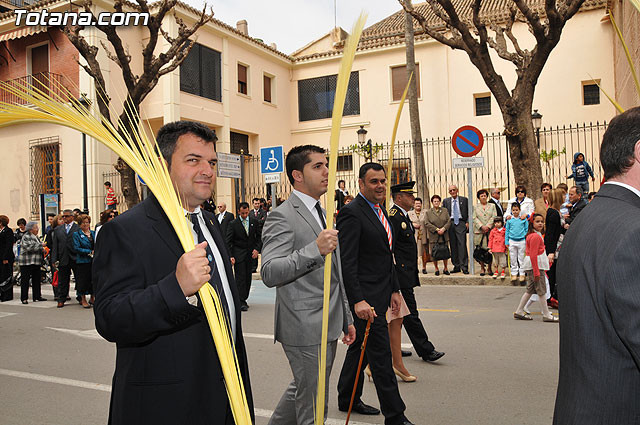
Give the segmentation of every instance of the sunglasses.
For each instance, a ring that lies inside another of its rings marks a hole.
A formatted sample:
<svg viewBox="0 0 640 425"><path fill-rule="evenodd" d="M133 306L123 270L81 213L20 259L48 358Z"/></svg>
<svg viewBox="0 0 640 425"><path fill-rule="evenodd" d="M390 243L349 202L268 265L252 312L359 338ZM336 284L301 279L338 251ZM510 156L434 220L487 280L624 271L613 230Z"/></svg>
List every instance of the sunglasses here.
<svg viewBox="0 0 640 425"><path fill-rule="evenodd" d="M527 193L525 191L519 190L517 191L515 192L517 193Z"/></svg>

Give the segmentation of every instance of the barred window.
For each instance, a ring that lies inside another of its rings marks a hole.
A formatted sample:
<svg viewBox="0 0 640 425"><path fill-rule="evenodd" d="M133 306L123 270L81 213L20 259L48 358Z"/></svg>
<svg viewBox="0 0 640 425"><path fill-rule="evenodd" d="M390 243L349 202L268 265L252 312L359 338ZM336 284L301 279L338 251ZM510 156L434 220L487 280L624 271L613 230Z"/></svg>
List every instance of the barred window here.
<svg viewBox="0 0 640 425"><path fill-rule="evenodd" d="M583 105L595 105L600 104L600 90L597 84L583 84Z"/></svg>
<svg viewBox="0 0 640 425"><path fill-rule="evenodd" d="M475 102L475 116L491 115L491 94L474 94Z"/></svg>
<svg viewBox="0 0 640 425"><path fill-rule="evenodd" d="M393 159L393 165L387 184L394 185L411 181L411 158L399 158L397 159ZM382 160L381 163L388 171L388 160Z"/></svg>
<svg viewBox="0 0 640 425"><path fill-rule="evenodd" d="M230 132L230 152L236 154L240 154L249 155L249 135L234 132Z"/></svg>
<svg viewBox="0 0 640 425"><path fill-rule="evenodd" d="M339 155L337 159L337 170L338 172L347 171L352 171L353 169L353 158L352 154L347 154L349 155Z"/></svg>
<svg viewBox="0 0 640 425"><path fill-rule="evenodd" d="M328 118L331 118L337 82L337 75L326 76L313 78L298 81L298 93L299 121L305 121ZM351 73L348 86L346 99L343 111L343 116L356 115L360 115L359 88L359 72L355 71Z"/></svg>
<svg viewBox="0 0 640 425"><path fill-rule="evenodd" d="M180 66L180 90L192 94L218 101L222 101L221 72L221 53L202 45L196 43Z"/></svg>
<svg viewBox="0 0 640 425"><path fill-rule="evenodd" d="M31 215L35 217L39 215L39 194L56 194L60 193L61 181L60 174L61 163L60 158L60 145L58 136L30 140L30 162L31 180L30 185L31 211Z"/></svg>

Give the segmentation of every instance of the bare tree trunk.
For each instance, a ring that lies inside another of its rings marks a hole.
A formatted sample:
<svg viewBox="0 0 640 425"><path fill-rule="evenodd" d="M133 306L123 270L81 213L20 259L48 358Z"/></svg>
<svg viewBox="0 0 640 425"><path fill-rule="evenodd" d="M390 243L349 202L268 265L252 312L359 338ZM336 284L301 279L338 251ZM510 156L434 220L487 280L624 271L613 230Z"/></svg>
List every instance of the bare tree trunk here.
<svg viewBox="0 0 640 425"><path fill-rule="evenodd" d="M427 184L424 155L423 150L418 103L417 84L417 78L415 70L414 33L413 22L413 18L410 13L405 13L405 33L406 55L406 65L408 77L413 74L412 78L409 85L408 95L411 133L413 154L415 164L417 195L425 199L429 199L429 191ZM411 8L411 0L405 0L406 6Z"/></svg>

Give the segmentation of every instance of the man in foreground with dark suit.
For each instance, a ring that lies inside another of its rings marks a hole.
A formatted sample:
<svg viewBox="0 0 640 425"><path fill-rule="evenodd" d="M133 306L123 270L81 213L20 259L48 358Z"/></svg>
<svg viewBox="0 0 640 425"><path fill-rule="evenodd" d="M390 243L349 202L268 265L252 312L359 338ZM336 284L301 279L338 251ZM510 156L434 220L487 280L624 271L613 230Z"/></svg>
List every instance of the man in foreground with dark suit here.
<svg viewBox="0 0 640 425"><path fill-rule="evenodd" d="M414 229L408 213L414 204L415 198L413 189L416 181L391 186L391 191L394 204L389 213L395 239L394 253L396 266L396 272L403 297L410 313L401 320L416 352L424 361L437 361L446 353L437 351L429 339L419 316L413 287L420 286L418 274L417 246Z"/></svg>
<svg viewBox="0 0 640 425"><path fill-rule="evenodd" d="M385 314L390 305L394 312L399 313L401 301L400 288L395 272L393 257L393 233L384 205L387 181L384 169L379 163L366 163L359 169L359 194L353 201L342 208L337 216L337 227L341 253L341 260L344 282L356 329L356 340L348 348L338 383L338 403L340 411L347 411L353 389L367 322L371 319L371 327L355 394L353 411L362 414L379 414L378 410L363 403L361 399L363 384L363 369L369 364L386 425L413 425L404 415L405 405L399 393L398 386L393 369L388 329Z"/></svg>
<svg viewBox="0 0 640 425"><path fill-rule="evenodd" d="M448 189L450 197L443 199L443 207L449 211L452 223L449 229L451 256L452 262L454 266L452 273L456 273L461 271L465 274L469 274L468 267L467 234L469 229L468 198L458 195L458 187L455 185L450 185Z"/></svg>
<svg viewBox="0 0 640 425"><path fill-rule="evenodd" d="M219 223L221 228L222 234L225 237L227 229L229 223L235 218L234 214L226 210L227 208L226 203L222 202L217 206L218 211L220 211L216 214L216 218Z"/></svg>
<svg viewBox="0 0 640 425"><path fill-rule="evenodd" d="M638 275L640 262L640 108L636 107L612 119L602 139L600 158L607 182L600 189L590 204L585 207L572 223L564 238L557 270L558 292L562 303L560 311L560 372L553 424L560 425L595 424L629 425L640 423L640 318L640 282Z"/></svg>
<svg viewBox="0 0 640 425"><path fill-rule="evenodd" d="M241 311L247 311L249 307L247 301L250 292L252 275L252 263L257 257L262 248L261 235L261 228L257 220L249 215L249 205L245 202L241 202L238 208L238 217L229 224L226 234L226 242L234 269L235 278L239 293Z"/></svg>
<svg viewBox="0 0 640 425"><path fill-rule="evenodd" d="M69 290L71 273L73 271L75 277L75 261L76 257L72 247L72 234L79 230L79 226L75 223L74 218L73 211L69 209L65 209L62 214L63 220L63 224L56 227L53 234L53 244L51 256L52 263L58 270L57 307L63 308L69 294Z"/></svg>
<svg viewBox="0 0 640 425"><path fill-rule="evenodd" d="M253 403L239 310L240 306L231 268L218 223L211 213L201 210L199 206L211 195L216 179L215 133L201 123L179 121L164 125L158 132L157 143L167 164L172 181L184 201L185 219L189 220L196 248L185 254L169 220L153 195L102 227L95 251L93 266L93 278L97 286L95 317L96 328L102 337L117 344L116 365L112 386L109 420L110 425L132 424L234 424L220 363L202 304L195 293L208 280L217 292L226 311L250 411L253 416Z"/></svg>

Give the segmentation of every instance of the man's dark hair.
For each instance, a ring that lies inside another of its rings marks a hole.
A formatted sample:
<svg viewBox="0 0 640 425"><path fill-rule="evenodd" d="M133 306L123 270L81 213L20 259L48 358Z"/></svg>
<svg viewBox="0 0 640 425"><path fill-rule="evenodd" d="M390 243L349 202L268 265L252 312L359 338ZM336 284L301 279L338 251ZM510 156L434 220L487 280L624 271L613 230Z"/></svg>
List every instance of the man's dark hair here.
<svg viewBox="0 0 640 425"><path fill-rule="evenodd" d="M596 192L589 192L587 196L587 198L590 202L596 194Z"/></svg>
<svg viewBox="0 0 640 425"><path fill-rule="evenodd" d="M78 213L78 214L82 213L82 210L78 208L74 208L73 211L74 213Z"/></svg>
<svg viewBox="0 0 640 425"><path fill-rule="evenodd" d="M364 178L366 174L369 170L380 171L380 170L384 171L384 167L381 164L373 162L369 162L362 165L359 170L359 178L364 180Z"/></svg>
<svg viewBox="0 0 640 425"><path fill-rule="evenodd" d="M22 224L26 226L27 223L25 218L20 218L17 220L17 224L18 226Z"/></svg>
<svg viewBox="0 0 640 425"><path fill-rule="evenodd" d="M420 201L422 203L423 202L421 198L417 197L416 199L415 197L414 203L416 201Z"/></svg>
<svg viewBox="0 0 640 425"><path fill-rule="evenodd" d="M260 202L260 198L259 198L256 197L252 199L252 203L256 201Z"/></svg>
<svg viewBox="0 0 640 425"><path fill-rule="evenodd" d="M171 165L171 159L175 149L178 138L183 135L190 133L201 138L207 143L214 143L215 150L215 143L218 139L214 131L203 124L192 121L176 121L167 124L160 128L156 138L158 146L163 157L166 160L169 168Z"/></svg>
<svg viewBox="0 0 640 425"><path fill-rule="evenodd" d="M309 157L311 153L317 153L324 154L326 153L324 149L315 145L300 145L302 146L297 146L291 149L287 154L285 162L287 175L289 180L292 185L294 184L293 171L296 170L302 172L305 165L312 161Z"/></svg>
<svg viewBox="0 0 640 425"><path fill-rule="evenodd" d="M105 181L104 184L104 186L111 187L112 185L110 181Z"/></svg>
<svg viewBox="0 0 640 425"><path fill-rule="evenodd" d="M583 196L584 194L584 192L582 188L578 186L573 186L570 188L575 189L575 190L578 195Z"/></svg>
<svg viewBox="0 0 640 425"><path fill-rule="evenodd" d="M241 202L240 204L239 202L238 209L246 208L249 209L249 204L246 202Z"/></svg>
<svg viewBox="0 0 640 425"><path fill-rule="evenodd" d="M46 216L47 220L49 217L53 217L51 218L55 217L56 214L51 213L47 213Z"/></svg>
<svg viewBox="0 0 640 425"><path fill-rule="evenodd" d="M339 179L337 183L338 187L339 187L341 183L345 184L346 187L346 183L345 180L341 179L340 180Z"/></svg>
<svg viewBox="0 0 640 425"><path fill-rule="evenodd" d="M635 107L613 118L604 134L600 150L600 158L605 177L608 180L619 176L627 172L634 162L634 149L637 142L640 141L640 107Z"/></svg>

